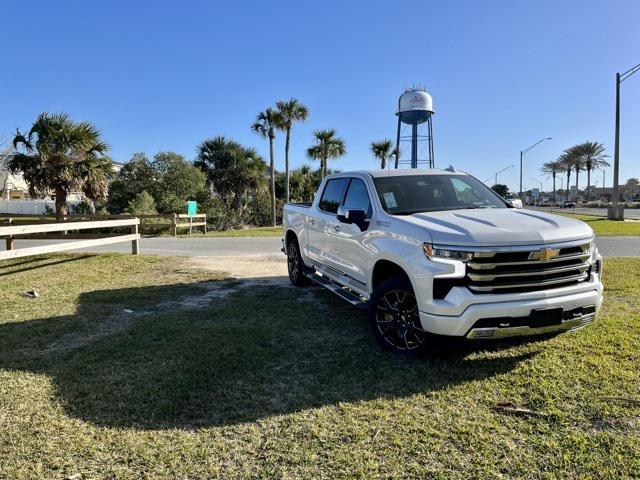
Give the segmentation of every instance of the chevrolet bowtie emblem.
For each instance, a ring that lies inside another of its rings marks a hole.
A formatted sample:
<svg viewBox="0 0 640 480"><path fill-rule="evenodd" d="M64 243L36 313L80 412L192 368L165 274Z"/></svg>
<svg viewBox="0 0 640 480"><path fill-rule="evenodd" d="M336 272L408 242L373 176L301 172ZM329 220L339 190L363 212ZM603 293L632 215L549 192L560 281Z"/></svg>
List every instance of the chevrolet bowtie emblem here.
<svg viewBox="0 0 640 480"><path fill-rule="evenodd" d="M558 256L560 251L559 249L546 248L539 251L534 252L530 253L529 258L530 260L534 260L547 261Z"/></svg>

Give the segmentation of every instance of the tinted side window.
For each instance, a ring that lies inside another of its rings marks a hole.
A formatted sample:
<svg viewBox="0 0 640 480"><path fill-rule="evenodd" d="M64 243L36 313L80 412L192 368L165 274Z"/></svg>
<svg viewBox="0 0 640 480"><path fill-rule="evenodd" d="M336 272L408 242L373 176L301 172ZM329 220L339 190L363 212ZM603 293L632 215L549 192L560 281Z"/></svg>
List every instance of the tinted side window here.
<svg viewBox="0 0 640 480"><path fill-rule="evenodd" d="M337 179L328 180L319 203L319 208L324 211L335 214L337 211L340 204L341 204L348 181L348 178L339 178Z"/></svg>
<svg viewBox="0 0 640 480"><path fill-rule="evenodd" d="M361 209L365 211L367 217L370 217L371 213L371 203L365 183L359 179L352 179L347 192L344 204L345 207L350 208Z"/></svg>

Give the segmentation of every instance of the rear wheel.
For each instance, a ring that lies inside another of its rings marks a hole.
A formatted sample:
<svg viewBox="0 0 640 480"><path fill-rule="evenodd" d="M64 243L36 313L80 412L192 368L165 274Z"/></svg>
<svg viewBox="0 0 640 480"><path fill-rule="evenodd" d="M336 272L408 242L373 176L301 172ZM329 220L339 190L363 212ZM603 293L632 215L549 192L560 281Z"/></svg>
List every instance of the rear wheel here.
<svg viewBox="0 0 640 480"><path fill-rule="evenodd" d="M403 277L395 277L384 281L376 288L371 297L369 304L368 321L373 334L380 345L389 350L411 356L416 356L426 353L428 346L428 335L422 331L416 298L409 280Z"/></svg>
<svg viewBox="0 0 640 480"><path fill-rule="evenodd" d="M309 280L305 275L305 266L302 258L297 240L295 238L288 241L287 252L287 258L288 272L291 284L298 287L304 286L309 284Z"/></svg>

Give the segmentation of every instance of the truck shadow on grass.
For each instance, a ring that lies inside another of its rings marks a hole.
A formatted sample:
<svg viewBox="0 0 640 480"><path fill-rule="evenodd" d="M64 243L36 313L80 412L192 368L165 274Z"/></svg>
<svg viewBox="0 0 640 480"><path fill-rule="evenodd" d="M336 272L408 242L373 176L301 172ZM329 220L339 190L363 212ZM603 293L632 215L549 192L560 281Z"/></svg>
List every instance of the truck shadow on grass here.
<svg viewBox="0 0 640 480"><path fill-rule="evenodd" d="M507 373L535 354L535 349L508 349L506 344L462 347L421 359L407 359L381 350L368 332L365 315L313 286L300 291L275 282L256 279L248 283L223 281L96 291L80 295L76 315L0 325L0 368L27 371L48 376L54 385L56 397L68 415L101 426L152 429L177 428L190 429L247 422L312 408L356 402L424 394Z"/></svg>

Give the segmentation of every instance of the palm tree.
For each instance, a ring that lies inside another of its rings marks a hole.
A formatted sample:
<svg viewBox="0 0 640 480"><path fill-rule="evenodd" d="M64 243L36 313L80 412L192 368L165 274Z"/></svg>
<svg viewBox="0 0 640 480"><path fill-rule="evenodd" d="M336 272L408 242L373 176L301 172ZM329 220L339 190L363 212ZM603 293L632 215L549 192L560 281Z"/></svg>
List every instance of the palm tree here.
<svg viewBox="0 0 640 480"><path fill-rule="evenodd" d="M605 168L611 166L605 159L609 156L604 154L605 148L603 144L596 142L587 141L575 147L577 151L583 159L584 168L587 173L587 201L589 200L591 171L601 168Z"/></svg>
<svg viewBox="0 0 640 480"><path fill-rule="evenodd" d="M568 161L572 166L576 174L576 196L575 200L577 203L579 196L579 175L580 171L584 170L584 159L580 147L577 145L565 150L565 153L568 157Z"/></svg>
<svg viewBox="0 0 640 480"><path fill-rule="evenodd" d="M329 129L327 130L315 130L313 134L315 138L315 144L307 149L307 156L312 159L319 160L321 164L322 179L327 175L327 163L329 159L336 159L346 154L346 148L344 140L341 138L336 136L336 129Z"/></svg>
<svg viewBox="0 0 640 480"><path fill-rule="evenodd" d="M271 220L272 226L276 226L276 213L275 190L275 179L274 152L273 143L275 139L275 130L277 126L282 124L282 120L278 112L272 108L268 108L264 111L259 113L256 117L256 121L252 124L251 129L263 138L268 138L270 151L270 184L271 206Z"/></svg>
<svg viewBox="0 0 640 480"><path fill-rule="evenodd" d="M285 149L285 202L288 203L290 199L290 183L289 160L290 137L293 124L297 122L302 122L306 121L309 115L309 109L294 97L287 101L278 101L276 104L280 122L277 126L278 129L286 132Z"/></svg>
<svg viewBox="0 0 640 480"><path fill-rule="evenodd" d="M556 203L556 178L557 174L561 171L563 167L560 159L544 163L541 169L543 173L552 177L553 185L553 202Z"/></svg>
<svg viewBox="0 0 640 480"><path fill-rule="evenodd" d="M570 155L566 153L561 154L557 161L559 162L560 166L560 171L564 171L567 175L566 192L566 200L569 200L570 190L569 188L571 172L572 172L574 165L574 160Z"/></svg>
<svg viewBox="0 0 640 480"><path fill-rule="evenodd" d="M221 136L204 140L197 148L197 157L194 165L204 171L207 175L210 189L223 199L233 210L245 210L248 206L249 196L252 192L263 191L266 182L264 176L266 165L261 156L253 148L246 148L234 141Z"/></svg>
<svg viewBox="0 0 640 480"><path fill-rule="evenodd" d="M371 152L380 162L381 167L380 168L384 170L386 167L387 161L390 161L395 154L394 143L390 140L386 139L381 141L375 142L371 142L370 147Z"/></svg>
<svg viewBox="0 0 640 480"><path fill-rule="evenodd" d="M100 134L96 127L87 122L74 122L65 113L57 114L43 113L38 116L28 133L24 134L18 130L13 140L13 147L15 151L8 161L9 170L14 174L21 174L29 187L30 194L35 197L54 192L57 218L62 218L68 214L67 195L74 191L80 191L91 201L105 199L108 191L108 182L113 172L111 160L106 156L108 145L100 138Z"/></svg>

